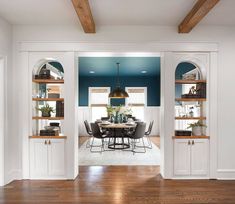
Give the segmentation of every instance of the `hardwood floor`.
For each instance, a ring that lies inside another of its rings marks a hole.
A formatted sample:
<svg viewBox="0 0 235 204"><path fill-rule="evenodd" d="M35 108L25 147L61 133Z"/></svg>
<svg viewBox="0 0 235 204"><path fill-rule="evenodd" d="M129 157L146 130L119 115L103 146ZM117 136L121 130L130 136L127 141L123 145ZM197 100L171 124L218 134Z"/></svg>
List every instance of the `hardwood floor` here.
<svg viewBox="0 0 235 204"><path fill-rule="evenodd" d="M159 167L155 166L91 166L89 167L80 167L80 176L74 181L33 181L27 180L19 181L15 181L3 188L0 188L0 203L11 204L29 204L33 203L48 204L55 204L59 203L64 204L74 203L89 204L152 204L156 203L169 204L202 204L206 203L221 204L235 204L235 181L200 180L163 180L159 173Z"/></svg>
<svg viewBox="0 0 235 204"><path fill-rule="evenodd" d="M160 148L160 137L158 136L151 136L150 138L153 143ZM79 147L86 142L89 138L88 136L79 136Z"/></svg>

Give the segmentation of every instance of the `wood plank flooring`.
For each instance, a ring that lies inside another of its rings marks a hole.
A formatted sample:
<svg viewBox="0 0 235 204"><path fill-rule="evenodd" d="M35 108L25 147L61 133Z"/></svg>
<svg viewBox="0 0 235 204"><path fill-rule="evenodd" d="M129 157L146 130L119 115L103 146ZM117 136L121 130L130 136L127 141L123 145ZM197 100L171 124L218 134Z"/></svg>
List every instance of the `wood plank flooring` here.
<svg viewBox="0 0 235 204"><path fill-rule="evenodd" d="M80 167L80 176L74 181L33 181L27 180L19 181L15 181L3 188L0 188L0 203L9 204L40 204L56 204L60 203L67 204L77 203L86 204L158 204L203 204L207 203L216 204L235 204L235 181L200 180L163 180L159 173L159 167L155 166L91 166L89 167Z"/></svg>

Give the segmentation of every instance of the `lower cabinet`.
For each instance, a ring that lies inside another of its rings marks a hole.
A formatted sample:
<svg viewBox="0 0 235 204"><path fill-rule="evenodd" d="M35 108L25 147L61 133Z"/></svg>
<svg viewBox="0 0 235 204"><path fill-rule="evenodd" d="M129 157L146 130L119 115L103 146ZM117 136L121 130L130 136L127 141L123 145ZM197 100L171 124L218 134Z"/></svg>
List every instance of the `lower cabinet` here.
<svg viewBox="0 0 235 204"><path fill-rule="evenodd" d="M30 142L30 178L33 179L37 179L64 178L65 176L65 140L63 139L31 139Z"/></svg>
<svg viewBox="0 0 235 204"><path fill-rule="evenodd" d="M208 175L209 159L208 161L209 153L209 143L208 139L175 139L174 142L174 175L183 177L181 176L189 177L187 176L196 177L207 177Z"/></svg>

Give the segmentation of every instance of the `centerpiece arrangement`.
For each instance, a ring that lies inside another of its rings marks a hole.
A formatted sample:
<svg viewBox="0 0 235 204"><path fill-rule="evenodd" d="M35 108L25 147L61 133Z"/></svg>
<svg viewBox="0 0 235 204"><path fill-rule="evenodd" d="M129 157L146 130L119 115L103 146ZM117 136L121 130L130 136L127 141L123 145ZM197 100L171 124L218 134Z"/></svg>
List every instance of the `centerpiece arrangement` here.
<svg viewBox="0 0 235 204"><path fill-rule="evenodd" d="M112 106L110 105L106 107L107 112L108 116L109 117L111 122L118 123L128 122L127 121L127 117L128 115L132 115L132 111L130 107L126 107L122 105L116 106Z"/></svg>

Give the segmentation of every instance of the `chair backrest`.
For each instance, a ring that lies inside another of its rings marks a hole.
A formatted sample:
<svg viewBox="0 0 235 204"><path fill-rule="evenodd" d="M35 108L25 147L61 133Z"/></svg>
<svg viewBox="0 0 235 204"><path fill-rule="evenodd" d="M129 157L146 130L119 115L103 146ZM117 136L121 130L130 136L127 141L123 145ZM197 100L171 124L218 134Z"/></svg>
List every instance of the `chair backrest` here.
<svg viewBox="0 0 235 204"><path fill-rule="evenodd" d="M148 127L148 129L146 133L144 134L146 135L150 135L151 134L154 121L151 121Z"/></svg>
<svg viewBox="0 0 235 204"><path fill-rule="evenodd" d="M103 138L102 135L102 133L101 133L99 125L96 123L91 123L91 125L92 135L96 138Z"/></svg>
<svg viewBox="0 0 235 204"><path fill-rule="evenodd" d="M107 121L111 118L107 117L101 117L101 120L103 121Z"/></svg>
<svg viewBox="0 0 235 204"><path fill-rule="evenodd" d="M87 120L84 121L84 122L87 134L92 135L92 133L91 129Z"/></svg>
<svg viewBox="0 0 235 204"><path fill-rule="evenodd" d="M143 122L141 123L137 123L137 125L135 129L135 131L133 137L135 139L139 139L143 137L144 137L145 133L146 125L147 124Z"/></svg>

